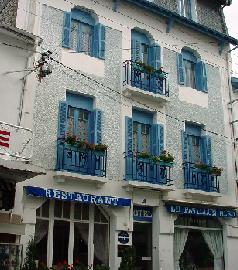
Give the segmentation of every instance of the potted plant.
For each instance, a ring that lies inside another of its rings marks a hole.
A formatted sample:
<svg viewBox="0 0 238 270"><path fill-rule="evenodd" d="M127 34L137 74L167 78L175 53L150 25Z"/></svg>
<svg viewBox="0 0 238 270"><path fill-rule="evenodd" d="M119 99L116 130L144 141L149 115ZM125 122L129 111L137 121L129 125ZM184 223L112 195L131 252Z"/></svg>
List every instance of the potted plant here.
<svg viewBox="0 0 238 270"><path fill-rule="evenodd" d="M140 161L148 162L151 157L151 154L146 152L140 152L136 154L137 159Z"/></svg>
<svg viewBox="0 0 238 270"><path fill-rule="evenodd" d="M155 72L157 79L162 80L166 79L168 77L168 73L166 73L163 69L163 67L159 68L161 69L155 71Z"/></svg>
<svg viewBox="0 0 238 270"><path fill-rule="evenodd" d="M77 139L75 135L70 135L68 133L65 139L65 143L69 145L70 146L75 146L75 145L77 141Z"/></svg>
<svg viewBox="0 0 238 270"><path fill-rule="evenodd" d="M168 151L164 150L164 152L163 150L159 157L160 161L160 165L162 165L171 166L169 167L173 166L174 158Z"/></svg>
<svg viewBox="0 0 238 270"><path fill-rule="evenodd" d="M99 155L105 155L105 153L107 150L108 146L104 144L98 144L96 145L95 146L95 152Z"/></svg>
<svg viewBox="0 0 238 270"><path fill-rule="evenodd" d="M214 166L210 168L210 171L211 175L217 176L221 176L221 174L223 170L222 168L219 168L215 166Z"/></svg>
<svg viewBox="0 0 238 270"><path fill-rule="evenodd" d="M204 163L200 162L201 163L197 163L193 166L196 168L202 171L209 172L210 166Z"/></svg>

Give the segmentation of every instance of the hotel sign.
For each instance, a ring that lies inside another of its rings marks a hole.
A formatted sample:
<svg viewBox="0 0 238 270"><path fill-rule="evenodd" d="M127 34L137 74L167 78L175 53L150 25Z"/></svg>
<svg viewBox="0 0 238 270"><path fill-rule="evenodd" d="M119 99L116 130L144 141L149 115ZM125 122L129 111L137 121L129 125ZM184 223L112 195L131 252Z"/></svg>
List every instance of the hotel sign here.
<svg viewBox="0 0 238 270"><path fill-rule="evenodd" d="M81 193L77 192L70 192L53 189L43 188L37 187L27 186L25 187L26 191L26 194L30 196L38 197L42 197L52 199L57 199L67 201L71 201L84 203L91 204L91 203L99 205L101 204L105 205L116 206L131 206L131 199L123 198L118 198L110 196L99 196L88 194Z"/></svg>
<svg viewBox="0 0 238 270"><path fill-rule="evenodd" d="M199 216L213 217L230 218L235 218L237 215L236 211L232 209L215 208L197 207L190 206L172 205L166 205L168 212L176 214L190 215Z"/></svg>
<svg viewBox="0 0 238 270"><path fill-rule="evenodd" d="M152 207L136 206L134 204L133 209L133 217L134 221L139 221L152 222L152 218L153 214L152 215L153 209Z"/></svg>

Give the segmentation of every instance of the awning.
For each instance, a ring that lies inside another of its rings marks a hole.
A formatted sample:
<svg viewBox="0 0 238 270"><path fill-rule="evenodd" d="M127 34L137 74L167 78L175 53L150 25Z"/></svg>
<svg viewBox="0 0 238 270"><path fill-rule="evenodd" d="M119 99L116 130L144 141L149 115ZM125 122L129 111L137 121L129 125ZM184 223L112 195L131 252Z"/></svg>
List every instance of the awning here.
<svg viewBox="0 0 238 270"><path fill-rule="evenodd" d="M232 207L221 206L217 205L216 206L210 205L202 205L191 203L182 203L174 201L165 201L165 205L168 212L173 214L177 214L195 216L213 217L224 218L234 218L238 217L236 209Z"/></svg>
<svg viewBox="0 0 238 270"><path fill-rule="evenodd" d="M124 198L120 198L109 196L101 196L76 192L60 191L62 190L44 188L28 186L25 187L26 193L26 194L30 196L47 198L52 199L57 199L65 201L71 201L84 203L91 204L91 203L99 205L122 206L131 206L131 199Z"/></svg>

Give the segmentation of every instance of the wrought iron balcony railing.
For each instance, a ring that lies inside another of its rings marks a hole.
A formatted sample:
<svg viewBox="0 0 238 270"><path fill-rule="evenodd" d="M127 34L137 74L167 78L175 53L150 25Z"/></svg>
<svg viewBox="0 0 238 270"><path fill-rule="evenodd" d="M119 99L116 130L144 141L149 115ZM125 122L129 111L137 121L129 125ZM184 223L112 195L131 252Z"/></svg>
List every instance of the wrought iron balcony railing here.
<svg viewBox="0 0 238 270"><path fill-rule="evenodd" d="M167 80L166 78L162 78L157 72L151 72L147 71L136 62L130 61L132 60L128 60L123 63L124 77L123 85L130 85L134 87L136 87L145 91L151 92L155 94L158 94L163 95L167 97L169 96L169 89L167 84Z"/></svg>
<svg viewBox="0 0 238 270"><path fill-rule="evenodd" d="M205 170L198 168L197 168L195 164L190 162L185 162L184 164L183 162L184 178L184 188L187 189L195 189L204 191L209 192L220 192L219 184L218 175L213 175L209 170Z"/></svg>
<svg viewBox="0 0 238 270"><path fill-rule="evenodd" d="M145 182L155 184L163 185L167 185L169 186L173 184L173 182L171 179L171 164L167 163L156 163L150 160L151 159L146 159L140 158L132 153L127 154L129 155L125 155L125 179L127 180L131 180Z"/></svg>
<svg viewBox="0 0 238 270"><path fill-rule="evenodd" d="M107 151L100 152L96 151L79 149L76 147L67 145L63 140L58 140L57 151L57 170L63 170L82 174L86 175L90 175L102 177L106 177L107 157Z"/></svg>

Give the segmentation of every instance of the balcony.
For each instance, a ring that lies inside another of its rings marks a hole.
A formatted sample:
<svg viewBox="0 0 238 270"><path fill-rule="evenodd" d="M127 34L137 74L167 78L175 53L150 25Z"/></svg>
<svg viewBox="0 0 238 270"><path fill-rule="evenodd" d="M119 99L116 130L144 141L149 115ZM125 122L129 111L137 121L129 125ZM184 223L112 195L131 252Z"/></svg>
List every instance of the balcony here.
<svg viewBox="0 0 238 270"><path fill-rule="evenodd" d="M124 91L123 89L124 94L151 100L156 100L161 102L168 101L169 97L169 90L165 73L162 74L152 68L151 70L143 68L139 63L128 60L123 63L124 80L123 81Z"/></svg>
<svg viewBox="0 0 238 270"><path fill-rule="evenodd" d="M190 189L201 190L207 192L215 192L219 193L220 191L219 185L219 181L218 179L219 175L212 174L211 169L213 168L211 167L207 167L207 169L205 169L197 168L196 164L188 162L184 162L186 163L183 163L184 177L184 188L186 189Z"/></svg>
<svg viewBox="0 0 238 270"><path fill-rule="evenodd" d="M1 253L0 260L0 269L3 270L19 270L21 266L22 262L22 245L18 244L8 243L0 243L0 255Z"/></svg>
<svg viewBox="0 0 238 270"><path fill-rule="evenodd" d="M0 180L3 179L12 181L16 182L20 182L25 180L36 176L41 174L45 174L45 172L42 168L29 164L32 154L33 146L32 148L33 136L33 132L29 129L7 123L0 121L0 168L1 166L0 175Z"/></svg>
<svg viewBox="0 0 238 270"><path fill-rule="evenodd" d="M82 149L66 144L63 139L59 139L57 147L57 170L71 172L80 174L87 175L102 177L106 177L107 155L107 151L98 151L86 149Z"/></svg>
<svg viewBox="0 0 238 270"><path fill-rule="evenodd" d="M135 181L147 183L151 184L155 184L165 186L171 186L173 185L173 181L171 179L171 169L172 165L168 163L161 163L163 162L156 163L149 159L140 158L132 153L127 154L129 155L125 155L125 179L129 181Z"/></svg>

